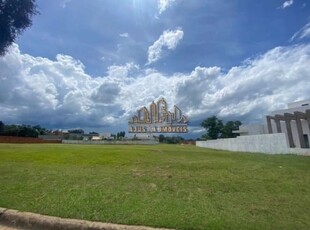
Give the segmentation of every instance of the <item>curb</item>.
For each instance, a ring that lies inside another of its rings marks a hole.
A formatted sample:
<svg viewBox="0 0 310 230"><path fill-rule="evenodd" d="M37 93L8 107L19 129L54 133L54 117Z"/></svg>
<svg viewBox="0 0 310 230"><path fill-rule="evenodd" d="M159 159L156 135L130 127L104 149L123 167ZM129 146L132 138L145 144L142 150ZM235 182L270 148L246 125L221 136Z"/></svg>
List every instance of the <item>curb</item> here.
<svg viewBox="0 0 310 230"><path fill-rule="evenodd" d="M34 213L26 212L22 212L17 210L2 208L0 206L0 223L13 227L32 230L77 230L75 229L84 230L170 230L163 228L155 228L143 226L134 226L114 224L97 222L88 221L84 220L72 219L68 219L57 217L43 215Z"/></svg>

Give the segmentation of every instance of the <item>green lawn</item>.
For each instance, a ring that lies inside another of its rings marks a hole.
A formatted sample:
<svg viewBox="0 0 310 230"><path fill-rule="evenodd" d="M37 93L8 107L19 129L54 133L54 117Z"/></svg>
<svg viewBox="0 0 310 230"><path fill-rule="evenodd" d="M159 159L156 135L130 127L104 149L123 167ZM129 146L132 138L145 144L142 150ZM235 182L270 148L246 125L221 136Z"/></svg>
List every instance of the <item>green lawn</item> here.
<svg viewBox="0 0 310 230"><path fill-rule="evenodd" d="M104 146L47 144L0 144L0 207L15 209L56 216L92 220L113 223L184 229L310 229L310 157L287 155L274 155L236 153L212 150L191 146L169 145L135 146L124 145L120 146L108 145Z"/></svg>

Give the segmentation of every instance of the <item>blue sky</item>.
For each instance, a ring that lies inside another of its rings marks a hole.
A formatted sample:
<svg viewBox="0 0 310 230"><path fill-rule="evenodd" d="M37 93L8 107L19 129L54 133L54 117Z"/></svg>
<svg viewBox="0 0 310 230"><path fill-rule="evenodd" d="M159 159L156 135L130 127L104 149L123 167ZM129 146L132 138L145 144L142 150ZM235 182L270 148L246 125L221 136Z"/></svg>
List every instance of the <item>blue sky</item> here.
<svg viewBox="0 0 310 230"><path fill-rule="evenodd" d="M161 97L165 97L171 107L176 104L191 118L191 134L201 135L200 122L211 115L216 115L225 120L237 119L245 123L263 122L264 116L273 110L285 108L288 102L310 98L310 0L263 0L259 1L239 0L63 0L37 0L40 14L34 17L32 26L23 33L5 56L0 58L0 108L2 112L0 118L5 123L17 123L38 124L51 128L81 128L103 132L127 130L127 121L139 107L147 105Z"/></svg>

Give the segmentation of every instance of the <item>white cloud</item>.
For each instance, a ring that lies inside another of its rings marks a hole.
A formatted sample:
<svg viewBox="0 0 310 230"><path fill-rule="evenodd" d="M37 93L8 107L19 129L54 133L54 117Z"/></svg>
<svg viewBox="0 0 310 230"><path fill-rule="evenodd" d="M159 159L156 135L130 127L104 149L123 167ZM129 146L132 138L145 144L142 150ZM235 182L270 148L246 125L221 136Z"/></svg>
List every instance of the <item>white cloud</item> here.
<svg viewBox="0 0 310 230"><path fill-rule="evenodd" d="M294 0L288 0L284 2L281 8L284 9L290 6L294 3Z"/></svg>
<svg viewBox="0 0 310 230"><path fill-rule="evenodd" d="M62 0L61 4L62 8L66 8L67 4L71 2L71 0Z"/></svg>
<svg viewBox="0 0 310 230"><path fill-rule="evenodd" d="M216 69L197 68L192 73L190 78L184 82L180 92L178 92L178 97L186 104L189 111L192 111L192 116L201 116L201 114L214 114L223 117L237 117L248 120L259 120L270 111L281 108L287 103L295 100L299 98L304 98L308 97L308 92L310 71L307 67L310 57L310 45L300 45L289 47L277 47L258 57L252 60L246 65L232 68L226 73L221 73Z"/></svg>
<svg viewBox="0 0 310 230"><path fill-rule="evenodd" d="M128 38L129 36L129 34L127 33L123 33L118 35L121 37Z"/></svg>
<svg viewBox="0 0 310 230"><path fill-rule="evenodd" d="M136 69L137 71L140 67L139 66L134 64L135 63L128 63L122 66L120 65L113 65L109 67L108 68L108 74L110 78L117 79L122 81L128 77L130 72Z"/></svg>
<svg viewBox="0 0 310 230"><path fill-rule="evenodd" d="M310 36L310 22L308 23L304 26L291 37L290 41L297 40L295 39L300 39L309 38Z"/></svg>
<svg viewBox="0 0 310 230"><path fill-rule="evenodd" d="M10 50L5 56L0 58L0 118L5 123L14 123L37 124L56 128L89 127L97 127L102 131L109 131L114 127L118 130L126 130L128 118L135 114L136 110L142 106L147 106L154 100L164 96L171 107L176 103L190 118L192 126L198 125L202 120L211 115L216 115L224 119L238 119L244 122L262 122L263 117L271 111L285 108L287 103L293 101L309 97L310 83L309 79L310 73L309 65L310 61L310 44L278 47L250 60L245 64L231 68L228 72L224 72L220 67L197 67L190 73L182 73L167 75L161 73L153 69L141 69L133 63L128 63L122 66L111 66L108 70L106 76L93 78L86 73L83 64L70 56L59 54L55 60L22 54L17 45L13 45Z"/></svg>
<svg viewBox="0 0 310 230"><path fill-rule="evenodd" d="M174 0L158 0L158 4L159 14L163 13L168 8L176 1Z"/></svg>
<svg viewBox="0 0 310 230"><path fill-rule="evenodd" d="M162 55L163 49L165 47L170 50L174 50L182 39L184 34L184 33L181 28L179 28L175 30L165 30L158 40L155 41L148 49L148 64L155 62L160 59Z"/></svg>

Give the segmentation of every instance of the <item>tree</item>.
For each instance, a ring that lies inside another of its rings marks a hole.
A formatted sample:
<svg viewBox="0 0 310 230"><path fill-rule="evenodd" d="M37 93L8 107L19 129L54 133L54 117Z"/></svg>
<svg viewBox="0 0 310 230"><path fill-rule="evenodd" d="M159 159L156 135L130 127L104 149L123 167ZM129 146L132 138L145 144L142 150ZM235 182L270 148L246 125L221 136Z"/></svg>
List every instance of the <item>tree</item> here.
<svg viewBox="0 0 310 230"><path fill-rule="evenodd" d="M99 133L94 131L93 131L88 133L91 135L94 136L99 136Z"/></svg>
<svg viewBox="0 0 310 230"><path fill-rule="evenodd" d="M239 134L233 133L233 130L238 130L240 125L243 124L239 121L228 121L224 126L222 130L221 137L222 138L232 138L237 136Z"/></svg>
<svg viewBox="0 0 310 230"><path fill-rule="evenodd" d="M29 125L22 125L17 127L18 128L18 132L17 136L22 137L38 137L39 133L40 132L36 129L35 129Z"/></svg>
<svg viewBox="0 0 310 230"><path fill-rule="evenodd" d="M162 134L160 134L159 137L159 142L162 143L164 142L165 138L166 137Z"/></svg>
<svg viewBox="0 0 310 230"><path fill-rule="evenodd" d="M184 140L184 138L179 136L165 136L162 134L160 134L158 138L158 139L160 143L173 144L179 144L183 142Z"/></svg>
<svg viewBox="0 0 310 230"><path fill-rule="evenodd" d="M208 118L201 123L201 126L207 129L207 135L206 137L210 139L218 139L216 138L220 137L222 128L223 128L223 124L222 120L219 120L216 116L212 116Z"/></svg>
<svg viewBox="0 0 310 230"><path fill-rule="evenodd" d="M14 125L4 125L3 130L4 131L0 132L0 135L6 136L10 136L27 137L39 137L37 136L41 133L38 130L33 127L32 127L29 125L16 125L12 124Z"/></svg>
<svg viewBox="0 0 310 230"><path fill-rule="evenodd" d="M126 133L124 132L126 131L123 131L119 132L116 134L116 138L117 140L122 139L124 138Z"/></svg>
<svg viewBox="0 0 310 230"><path fill-rule="evenodd" d="M68 130L68 133L79 134L84 134L84 130L82 129L71 129L73 130Z"/></svg>
<svg viewBox="0 0 310 230"><path fill-rule="evenodd" d="M0 123L0 136L4 131L5 125L1 120Z"/></svg>
<svg viewBox="0 0 310 230"><path fill-rule="evenodd" d="M15 41L17 36L23 32L26 28L32 25L32 19L31 21L32 16L38 14L36 0L0 0L0 26L1 30L0 37L0 56L3 56L6 52L8 47Z"/></svg>
<svg viewBox="0 0 310 230"><path fill-rule="evenodd" d="M40 125L36 125L32 127L33 129L38 130L36 131L40 134L38 135L44 135L48 133L48 129L47 131L44 127L43 129Z"/></svg>
<svg viewBox="0 0 310 230"><path fill-rule="evenodd" d="M225 124L219 119L215 116L213 116L208 118L201 123L201 126L207 129L207 133L205 135L201 136L206 139L228 138L232 138L237 136L238 134L233 133L233 130L238 130L239 127L242 123L239 121L229 121Z"/></svg>

